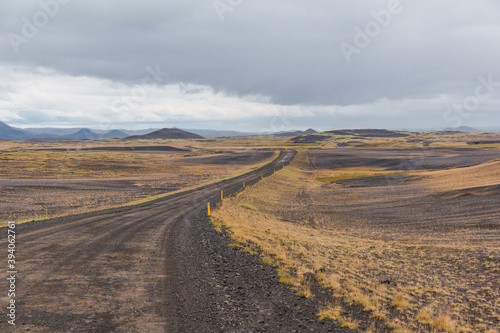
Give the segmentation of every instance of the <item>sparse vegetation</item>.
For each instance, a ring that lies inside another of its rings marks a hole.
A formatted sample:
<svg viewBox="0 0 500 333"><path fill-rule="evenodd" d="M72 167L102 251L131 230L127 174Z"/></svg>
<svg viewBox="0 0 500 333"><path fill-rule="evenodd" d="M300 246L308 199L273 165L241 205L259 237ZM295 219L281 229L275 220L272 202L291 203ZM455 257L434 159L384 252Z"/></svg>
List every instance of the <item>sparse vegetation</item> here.
<svg viewBox="0 0 500 333"><path fill-rule="evenodd" d="M0 215L3 221L15 220L19 223L35 220L39 220L126 205L135 205L151 201L182 190L193 188L225 178L231 178L268 163L276 154L269 158L243 161L240 165L222 165L215 160L221 156L219 150L202 148L192 150L195 157L211 158L218 163L193 163L181 153L169 152L164 153L100 151L78 151L79 144L53 144L5 143L10 145L0 152L0 170L2 170L3 188ZM106 143L107 148L116 144L125 145L119 141ZM29 149L50 149L48 150L31 150ZM92 143L98 146L104 143Z"/></svg>
<svg viewBox="0 0 500 333"><path fill-rule="evenodd" d="M393 297L391 305L396 309L400 311L401 311L408 307L408 303L405 299L404 295L402 293L398 293Z"/></svg>
<svg viewBox="0 0 500 333"><path fill-rule="evenodd" d="M359 305L372 312L374 320L385 321L390 329L396 332L461 330L471 332L486 332L500 317L495 303L500 291L491 282L499 279L499 271L494 262L498 256L498 233L469 225L465 228L460 228L460 217L455 217L456 228L445 229L442 225L452 225L449 218L439 219L437 213L445 207L443 193L451 190L458 191L469 186L492 186L498 183L498 165L493 162L466 168L443 168L433 172L424 170L397 172L374 167L330 169L312 168L307 151L301 151L286 172L280 172L226 200L213 216L232 227L231 234L234 239L256 245L276 266L282 282L300 292L300 280L304 271L312 272L320 286L334 298L343 300L346 305ZM325 305L318 314L319 318L334 318L342 322L336 308ZM427 225L422 230L416 222L432 223L434 232L428 232ZM434 220L418 214L435 211ZM484 196L496 191L490 188L477 193ZM237 204L244 203L260 208L256 211ZM382 284L379 277L389 275L388 284ZM366 323L359 322L358 328L369 329ZM405 207L413 207L414 214L408 214ZM420 198L433 198L420 205ZM325 181L317 181L323 177L333 177ZM472 311L479 311L482 315L471 315ZM464 303L464 297L469 298L469 303Z"/></svg>
<svg viewBox="0 0 500 333"><path fill-rule="evenodd" d="M432 323L433 311L431 307L430 306L426 306L419 310L419 311L417 315L417 320L421 323L429 325Z"/></svg>
<svg viewBox="0 0 500 333"><path fill-rule="evenodd" d="M436 165L426 170L398 169L399 165L388 167L384 164L400 158L402 149L431 149L422 154L422 158L442 152L433 148L451 147L481 151L485 146L498 153L499 144L469 145L465 141L485 139L486 133L462 134L411 133L407 136L395 138L374 138L351 135L325 134L326 140L301 144L269 136L258 138L223 138L196 141L194 152L175 154L155 154L80 152L15 151L27 147L22 143L4 143L4 150L0 154L0 166L3 178L60 182L62 188L49 189L43 184L29 196L5 192L6 201L21 202L27 205L7 212L3 211L5 220L25 218L44 219L58 213L76 213L131 202L135 204L159 198L169 193L245 172L267 162L236 166L186 163L184 159L219 155L227 147L319 146L323 148L363 146L368 152L359 162L333 167L327 164L318 166L306 150L301 151L292 165L227 200L213 213L212 222L217 230L226 231L235 239L231 246L262 257L262 263L275 267L281 281L301 297L312 298L311 283L318 283L333 300L321 308L318 319L332 318L345 327L374 330L344 312L353 304L371 312L370 320L385 322L387 327L396 332L424 331L437 332L477 332L498 333L495 328L500 318L498 302L500 294L496 281L500 278L498 224L495 207L499 181L499 161L465 167ZM96 187L89 191L79 188L73 192L67 188L83 179L98 184L112 184L117 181L116 191ZM471 213L475 207L473 197L492 201L491 207L482 211L481 221ZM160 144L193 145L192 140L126 142L133 145ZM338 151L339 156L348 159L358 153L338 148L326 152ZM384 161L380 155L380 148L395 148ZM388 276L389 282L381 283L380 276ZM40 144L32 144L31 148L47 148ZM381 162L368 166L369 159Z"/></svg>
<svg viewBox="0 0 500 333"><path fill-rule="evenodd" d="M439 330L441 330L447 332L454 332L455 330L455 324L454 322L449 315L445 314L440 314L433 320L432 325Z"/></svg>
<svg viewBox="0 0 500 333"><path fill-rule="evenodd" d="M354 320L349 317L350 318L345 318L341 317L340 319L341 327L350 328L350 329L354 329L358 328L359 322L360 321Z"/></svg>
<svg viewBox="0 0 500 333"><path fill-rule="evenodd" d="M340 320L340 315L342 311L342 307L340 305L336 305L336 304L331 303L323 306L321 308L318 314L319 320L323 320L323 319L327 318L335 320Z"/></svg>
<svg viewBox="0 0 500 333"><path fill-rule="evenodd" d="M258 208L252 205L244 203L239 203L238 205L242 207L257 211L258 211Z"/></svg>

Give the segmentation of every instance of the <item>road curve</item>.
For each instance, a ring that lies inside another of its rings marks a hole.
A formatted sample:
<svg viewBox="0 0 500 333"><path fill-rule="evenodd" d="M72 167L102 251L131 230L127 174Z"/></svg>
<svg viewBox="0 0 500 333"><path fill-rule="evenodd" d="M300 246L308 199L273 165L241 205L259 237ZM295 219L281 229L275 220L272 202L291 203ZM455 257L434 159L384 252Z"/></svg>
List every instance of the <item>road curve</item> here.
<svg viewBox="0 0 500 333"><path fill-rule="evenodd" d="M294 150L282 151L274 161L265 166L244 175L135 206L118 208L55 219L50 221L29 223L16 226L16 255L18 271L16 285L16 328L9 325L4 314L0 322L0 331L87 332L159 332L176 330L176 309L183 307L172 293L173 276L178 283L182 283L182 275L179 271L184 258L170 258L173 252L172 247L180 242L176 237L190 226L192 213L206 206L207 202L216 203L220 198L221 189L227 195L241 189L243 183L249 185L279 169L293 159ZM5 292L8 288L6 280L1 279L1 304L6 305L8 300ZM0 249L7 249L6 227L0 230ZM189 240L180 238L185 247Z"/></svg>

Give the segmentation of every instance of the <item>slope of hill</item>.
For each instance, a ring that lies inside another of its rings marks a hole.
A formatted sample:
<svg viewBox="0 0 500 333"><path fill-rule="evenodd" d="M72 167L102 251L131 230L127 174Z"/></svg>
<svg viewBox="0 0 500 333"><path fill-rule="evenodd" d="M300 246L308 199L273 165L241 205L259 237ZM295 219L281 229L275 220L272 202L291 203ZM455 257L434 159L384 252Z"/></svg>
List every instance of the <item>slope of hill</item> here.
<svg viewBox="0 0 500 333"><path fill-rule="evenodd" d="M472 188L500 185L500 159L496 159L485 163L473 166L467 167L435 171L426 175L421 182L422 185L429 189L435 189L438 191L454 191ZM469 194L474 194L474 192L470 190Z"/></svg>
<svg viewBox="0 0 500 333"><path fill-rule="evenodd" d="M15 140L22 140L27 139L31 137L28 133L22 130L17 129L6 124L0 121L0 139Z"/></svg>
<svg viewBox="0 0 500 333"><path fill-rule="evenodd" d="M102 138L109 139L113 138L120 139L121 139L126 137L130 135L120 130L112 130L108 132L107 132L102 135Z"/></svg>
<svg viewBox="0 0 500 333"><path fill-rule="evenodd" d="M144 135L140 135L130 136L123 139L128 140L134 140L141 139L145 140L158 139L203 139L203 137L197 134L185 131L175 128L163 128L163 129Z"/></svg>
<svg viewBox="0 0 500 333"><path fill-rule="evenodd" d="M444 131L450 131L467 132L471 133L476 132L480 132L480 131L474 128L466 126L459 126L461 127L445 128Z"/></svg>
<svg viewBox="0 0 500 333"><path fill-rule="evenodd" d="M62 139L70 139L89 140L96 140L101 138L102 137L98 134L88 129L81 129L81 130L75 133L67 135L60 137Z"/></svg>
<svg viewBox="0 0 500 333"><path fill-rule="evenodd" d="M23 128L24 131L30 133L31 136L35 138L58 138L62 136L69 135L73 134L83 129L84 128L50 128L46 127L48 128Z"/></svg>
<svg viewBox="0 0 500 333"><path fill-rule="evenodd" d="M275 136L285 137L288 136L297 136L309 134L315 134L318 132L311 128L310 128L304 131L285 132L281 132L273 134Z"/></svg>
<svg viewBox="0 0 500 333"><path fill-rule="evenodd" d="M405 137L410 136L406 133L403 133L399 131L394 131L383 129L347 129L343 130L335 130L324 132L337 135L346 135L366 137L386 137L390 138Z"/></svg>
<svg viewBox="0 0 500 333"><path fill-rule="evenodd" d="M225 130L221 130L199 129L183 129L186 131L203 136L204 138L219 137L235 137L252 136L261 134L262 133L254 132L244 132Z"/></svg>

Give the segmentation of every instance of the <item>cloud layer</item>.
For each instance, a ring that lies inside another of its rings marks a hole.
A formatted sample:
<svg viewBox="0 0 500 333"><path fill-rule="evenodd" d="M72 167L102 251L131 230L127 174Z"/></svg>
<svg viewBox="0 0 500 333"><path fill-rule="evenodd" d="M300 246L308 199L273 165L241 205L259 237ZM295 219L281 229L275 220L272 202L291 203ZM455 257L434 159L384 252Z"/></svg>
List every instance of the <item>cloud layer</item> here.
<svg viewBox="0 0 500 333"><path fill-rule="evenodd" d="M468 1L352 1L227 1L98 1L43 0L18 2L10 1L0 3L0 28L4 38L0 39L0 116L18 123L56 122L79 123L84 119L88 122L190 124L196 125L231 126L255 130L266 128L277 114L291 127L306 126L414 128L419 127L446 127L456 125L487 126L499 121L500 85L474 109L462 111L455 106L474 94L481 77L500 83L500 70L498 66L500 27L500 3L494 0ZM120 109L116 104L138 87L147 91L147 95Z"/></svg>

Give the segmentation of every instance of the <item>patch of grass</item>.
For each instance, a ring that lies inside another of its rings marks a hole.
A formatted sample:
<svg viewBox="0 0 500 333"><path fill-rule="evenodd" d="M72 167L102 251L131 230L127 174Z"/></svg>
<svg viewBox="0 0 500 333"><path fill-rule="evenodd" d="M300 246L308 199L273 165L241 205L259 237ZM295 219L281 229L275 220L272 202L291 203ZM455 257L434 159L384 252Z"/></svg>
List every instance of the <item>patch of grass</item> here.
<svg viewBox="0 0 500 333"><path fill-rule="evenodd" d="M384 313L380 310L375 310L374 312L373 310L372 317L380 320L385 320L386 318L386 314Z"/></svg>
<svg viewBox="0 0 500 333"><path fill-rule="evenodd" d="M259 254L255 251L254 250L252 247L248 246L244 246L243 249L246 252L252 255L256 255Z"/></svg>
<svg viewBox="0 0 500 333"><path fill-rule="evenodd" d="M419 185L435 174L419 170L412 182L395 183L387 193L367 181L367 186L353 187L327 186L316 179L324 177L344 177L394 174L381 169L357 167L338 170L314 169L306 151L300 151L285 173L277 173L265 183L260 182L235 197L224 202L215 215L234 227L235 238L256 244L265 256L272 258L278 271L286 270L286 276L282 271L279 276L297 292L300 292L301 271L311 270L319 284L340 299L344 298L349 305L357 304L372 312L373 320L383 320L401 332L429 324L432 330L437 330L432 324L438 318L432 313L425 318L424 310L417 310L425 304L431 303L438 307L444 302L451 304L453 320L474 332L483 332L491 326L496 314L490 302L497 292L491 282L497 272L495 263L497 243L494 239L484 247L478 247L480 237L473 246L454 241L456 232L459 236L466 232L471 235L477 230L460 230L445 234L421 235L415 232L410 223L404 227L394 222L389 233L386 226L379 227L373 222L381 218L371 213L367 207L398 216L401 200L410 200L421 195ZM469 296L481 305L475 308L482 315L472 314L472 310L455 301L458 288L472 292ZM385 274L398 284L380 284L379 278ZM259 207L258 211L238 206L241 201ZM469 285L470 278L481 281L483 287L474 288ZM483 270L481 277L473 274L480 265ZM442 284L443 279L449 279L453 284ZM385 211L381 204L395 209Z"/></svg>
<svg viewBox="0 0 500 333"><path fill-rule="evenodd" d="M256 207L250 204L244 203L238 203L238 206L246 208L252 210L257 211L260 210Z"/></svg>
<svg viewBox="0 0 500 333"><path fill-rule="evenodd" d="M350 318L344 318L340 317L341 327L345 328L354 329L358 328L359 322L359 321L353 319L349 317Z"/></svg>
<svg viewBox="0 0 500 333"><path fill-rule="evenodd" d="M356 174L343 174L338 176L328 177L320 177L316 178L317 181L325 183L331 183L343 180L347 180L359 178L371 177L375 176L379 176L381 175L377 175L365 173L360 173Z"/></svg>
<svg viewBox="0 0 500 333"><path fill-rule="evenodd" d="M437 316L437 317L433 319L432 323L432 327L433 326L439 330L441 330L447 332L454 332L456 327L456 325L449 315L442 313Z"/></svg>
<svg viewBox="0 0 500 333"><path fill-rule="evenodd" d="M375 171L373 172L357 172L341 173L337 175L333 176L325 177L317 177L316 180L323 183L333 183L338 181L355 179L360 178L365 178L378 177L398 175L406 172L393 172ZM338 173L339 171L334 172Z"/></svg>
<svg viewBox="0 0 500 333"><path fill-rule="evenodd" d="M365 310L373 311L377 310L380 306L380 304L379 300L376 295L364 293L360 293L357 299L357 302L363 306Z"/></svg>
<svg viewBox="0 0 500 333"><path fill-rule="evenodd" d="M393 307L399 311L401 311L407 308L408 307L408 303L405 298L404 294L400 293L397 293L394 297L391 304Z"/></svg>
<svg viewBox="0 0 500 333"><path fill-rule="evenodd" d="M314 295L311 290L311 280L307 279L303 279L301 284L298 288L299 290L297 294L297 296L303 297L306 298L310 298L314 297Z"/></svg>
<svg viewBox="0 0 500 333"><path fill-rule="evenodd" d="M296 294L297 296L306 298L310 298L314 297L314 294L311 292L310 287L302 287L300 291Z"/></svg>
<svg viewBox="0 0 500 333"><path fill-rule="evenodd" d="M267 256L266 256L262 258L262 262L267 265L272 266L274 262L273 261L272 259Z"/></svg>
<svg viewBox="0 0 500 333"><path fill-rule="evenodd" d="M281 268L278 269L279 282L287 286L292 287L296 287L300 286L300 283L297 278L293 276L287 271Z"/></svg>
<svg viewBox="0 0 500 333"><path fill-rule="evenodd" d="M342 311L342 307L333 303L328 304L321 307L319 312L317 315L319 319L319 320L323 320L326 318L334 320L340 320L340 314Z"/></svg>
<svg viewBox="0 0 500 333"><path fill-rule="evenodd" d="M426 306L419 310L419 311L416 318L420 323L429 325L432 324L433 311L431 306Z"/></svg>
<svg viewBox="0 0 500 333"><path fill-rule="evenodd" d="M329 288L337 292L341 290L341 283L339 275L330 273L323 273L319 272L321 273L316 274L316 278L320 285L324 287L325 288Z"/></svg>

